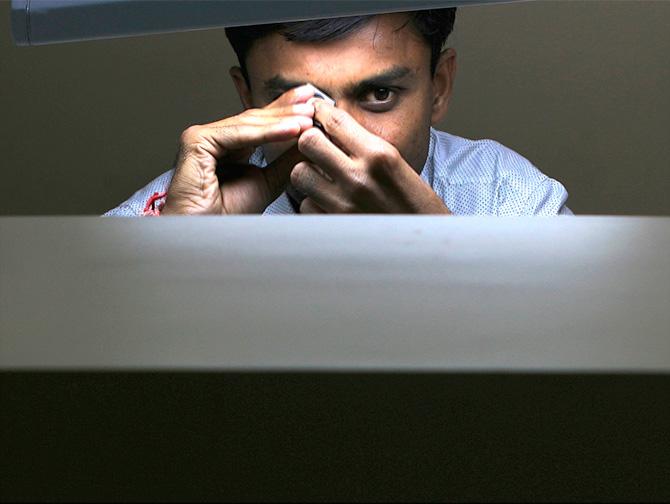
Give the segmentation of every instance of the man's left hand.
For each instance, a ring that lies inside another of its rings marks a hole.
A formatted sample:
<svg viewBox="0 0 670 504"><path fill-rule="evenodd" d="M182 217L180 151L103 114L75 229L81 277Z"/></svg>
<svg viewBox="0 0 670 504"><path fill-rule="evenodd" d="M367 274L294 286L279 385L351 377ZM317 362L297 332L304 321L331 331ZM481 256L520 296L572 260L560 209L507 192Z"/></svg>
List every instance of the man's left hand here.
<svg viewBox="0 0 670 504"><path fill-rule="evenodd" d="M322 124L328 136L317 128L311 128L303 132L298 141L298 149L309 160L297 164L291 174L291 184L306 196L300 207L301 213L389 213L446 214L450 213L444 203L403 158L393 145L368 131L345 111L320 100L315 100L315 118Z"/></svg>

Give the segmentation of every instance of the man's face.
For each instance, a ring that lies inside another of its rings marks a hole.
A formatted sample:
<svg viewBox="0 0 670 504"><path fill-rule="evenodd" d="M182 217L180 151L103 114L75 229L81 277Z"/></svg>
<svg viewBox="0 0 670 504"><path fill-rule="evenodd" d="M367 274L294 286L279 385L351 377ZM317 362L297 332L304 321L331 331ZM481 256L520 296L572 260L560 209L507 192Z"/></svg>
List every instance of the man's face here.
<svg viewBox="0 0 670 504"><path fill-rule="evenodd" d="M430 47L411 25L407 14L377 15L366 25L342 39L325 42L288 42L281 34L275 33L257 41L249 51L246 62L251 86L247 93L248 106L263 107L291 88L307 82L311 83L332 97L340 108L345 110L367 129L395 146L403 157L417 172L421 171L427 156L430 126L442 117L446 106L436 112L435 101L436 93L444 93L445 80L433 79L430 69ZM265 146L266 157L271 160L287 148L287 144ZM450 91L453 74L449 75L447 85Z"/></svg>

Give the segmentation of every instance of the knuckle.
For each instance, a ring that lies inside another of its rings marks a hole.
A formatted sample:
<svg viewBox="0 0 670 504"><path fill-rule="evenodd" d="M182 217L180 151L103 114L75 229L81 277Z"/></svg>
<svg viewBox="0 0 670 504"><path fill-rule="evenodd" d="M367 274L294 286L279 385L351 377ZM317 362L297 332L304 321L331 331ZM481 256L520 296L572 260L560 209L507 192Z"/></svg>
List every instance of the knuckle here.
<svg viewBox="0 0 670 504"><path fill-rule="evenodd" d="M297 188L301 188L305 169L304 163L300 162L294 167L290 174L290 180L293 186Z"/></svg>
<svg viewBox="0 0 670 504"><path fill-rule="evenodd" d="M387 166L393 163L396 155L394 147L383 141L377 140L370 145L369 150L369 158L372 165L379 166Z"/></svg>
<svg viewBox="0 0 670 504"><path fill-rule="evenodd" d="M325 128L326 126L326 130L335 130L339 129L343 127L347 119L347 115L345 111L341 109L334 108L326 121Z"/></svg>
<svg viewBox="0 0 670 504"><path fill-rule="evenodd" d="M245 110L237 115L230 117L227 121L223 121L225 125L240 123L253 123L254 120L258 120L263 118L267 113L265 108L251 108Z"/></svg>
<svg viewBox="0 0 670 504"><path fill-rule="evenodd" d="M240 135L242 129L240 124L226 124L225 125L221 125L216 128L216 132L218 137L225 139L234 138Z"/></svg>
<svg viewBox="0 0 670 504"><path fill-rule="evenodd" d="M190 144L195 143L200 136L202 130L202 126L198 125L192 125L188 127L181 133L180 140L181 145L186 145Z"/></svg>
<svg viewBox="0 0 670 504"><path fill-rule="evenodd" d="M395 147L383 141L376 141L370 147L367 165L371 176L377 179L385 177L389 172L396 165L399 154Z"/></svg>
<svg viewBox="0 0 670 504"><path fill-rule="evenodd" d="M366 177L359 171L354 171L351 176L349 182L349 190L351 197L351 202L358 202L365 201L368 196L369 196L370 192L368 185L366 182Z"/></svg>
<svg viewBox="0 0 670 504"><path fill-rule="evenodd" d="M298 148L301 153L305 150L313 150L318 143L319 139L318 138L318 134L311 132L313 130L308 130L310 133L306 132L301 135L298 140Z"/></svg>
<svg viewBox="0 0 670 504"><path fill-rule="evenodd" d="M209 133L215 140L218 144L222 145L226 149L234 149L239 147L239 140L243 137L244 131L243 126L239 124L222 124L211 129Z"/></svg>
<svg viewBox="0 0 670 504"><path fill-rule="evenodd" d="M340 203L339 213L350 214L357 213L357 207L355 203L351 201L347 201Z"/></svg>

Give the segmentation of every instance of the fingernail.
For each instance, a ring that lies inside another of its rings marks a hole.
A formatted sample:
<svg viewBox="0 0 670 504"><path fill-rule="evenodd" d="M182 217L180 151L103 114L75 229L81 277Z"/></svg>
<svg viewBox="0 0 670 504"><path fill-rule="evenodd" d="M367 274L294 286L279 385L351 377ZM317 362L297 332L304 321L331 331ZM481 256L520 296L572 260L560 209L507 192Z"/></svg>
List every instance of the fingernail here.
<svg viewBox="0 0 670 504"><path fill-rule="evenodd" d="M320 107L324 102L324 100L320 98L316 97L310 99L305 103L312 105L314 109L315 116L318 112Z"/></svg>

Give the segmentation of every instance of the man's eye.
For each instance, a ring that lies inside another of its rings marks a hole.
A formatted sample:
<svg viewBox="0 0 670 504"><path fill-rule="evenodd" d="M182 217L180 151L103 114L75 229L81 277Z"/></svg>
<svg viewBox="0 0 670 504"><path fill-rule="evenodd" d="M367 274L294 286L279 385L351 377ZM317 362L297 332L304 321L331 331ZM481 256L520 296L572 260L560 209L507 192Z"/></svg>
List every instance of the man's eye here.
<svg viewBox="0 0 670 504"><path fill-rule="evenodd" d="M393 93L392 89L380 87L372 89L365 94L366 101L375 102L384 102L389 101Z"/></svg>
<svg viewBox="0 0 670 504"><path fill-rule="evenodd" d="M396 104L398 96L398 92L394 89L383 87L378 87L374 88L371 88L363 93L361 99L362 105L369 110L373 112L383 112L390 111Z"/></svg>
<svg viewBox="0 0 670 504"><path fill-rule="evenodd" d="M379 88L374 90L374 96L377 101L385 101L389 98L390 94L390 90L386 88Z"/></svg>

